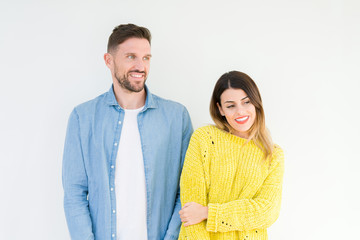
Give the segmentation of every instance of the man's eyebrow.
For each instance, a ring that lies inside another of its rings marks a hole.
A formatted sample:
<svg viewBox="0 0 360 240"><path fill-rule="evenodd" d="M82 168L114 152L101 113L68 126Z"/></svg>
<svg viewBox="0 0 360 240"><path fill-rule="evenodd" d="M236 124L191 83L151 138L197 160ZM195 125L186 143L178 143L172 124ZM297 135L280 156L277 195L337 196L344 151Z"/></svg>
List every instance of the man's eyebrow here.
<svg viewBox="0 0 360 240"><path fill-rule="evenodd" d="M137 55L135 53L129 52L127 53L123 54L125 55ZM147 54L144 56L151 57L153 56L151 54Z"/></svg>

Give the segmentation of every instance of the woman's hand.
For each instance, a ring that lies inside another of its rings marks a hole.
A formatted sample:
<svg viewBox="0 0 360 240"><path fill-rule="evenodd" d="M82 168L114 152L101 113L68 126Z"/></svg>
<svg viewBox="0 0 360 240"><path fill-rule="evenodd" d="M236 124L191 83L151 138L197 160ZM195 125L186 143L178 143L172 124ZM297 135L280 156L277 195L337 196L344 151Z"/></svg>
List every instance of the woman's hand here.
<svg viewBox="0 0 360 240"><path fill-rule="evenodd" d="M202 205L195 202L187 202L179 212L181 220L184 224L184 228L185 227L199 223L208 218L208 207Z"/></svg>

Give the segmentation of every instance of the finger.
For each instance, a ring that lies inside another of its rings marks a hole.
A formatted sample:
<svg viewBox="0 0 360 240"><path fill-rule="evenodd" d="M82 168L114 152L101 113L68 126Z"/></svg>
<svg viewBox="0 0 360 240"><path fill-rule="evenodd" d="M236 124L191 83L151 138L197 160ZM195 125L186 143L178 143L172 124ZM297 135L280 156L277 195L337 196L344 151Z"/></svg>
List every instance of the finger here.
<svg viewBox="0 0 360 240"><path fill-rule="evenodd" d="M192 225L188 222L186 222L185 224L184 222L184 227L186 227Z"/></svg>
<svg viewBox="0 0 360 240"><path fill-rule="evenodd" d="M184 208L185 208L191 205L193 203L191 202L187 202L189 203L185 203L183 207Z"/></svg>

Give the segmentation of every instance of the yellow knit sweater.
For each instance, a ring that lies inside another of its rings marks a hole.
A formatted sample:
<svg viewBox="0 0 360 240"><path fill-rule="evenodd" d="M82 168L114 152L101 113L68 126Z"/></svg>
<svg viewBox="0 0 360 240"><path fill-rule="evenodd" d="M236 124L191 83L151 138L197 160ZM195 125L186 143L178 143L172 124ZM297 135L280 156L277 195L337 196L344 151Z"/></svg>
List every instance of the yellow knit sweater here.
<svg viewBox="0 0 360 240"><path fill-rule="evenodd" d="M237 239L246 240L268 240L266 229L275 222L278 217L280 209L284 163L283 152L281 148L276 145L270 162L265 160L262 150L255 145L253 141L246 142L247 140L221 130L213 126L206 126L196 130L192 136L185 160L180 183L180 193L182 206L188 202L196 202L208 207L208 219L198 224L186 227L181 226L179 240L218 240L222 239L227 240Z"/></svg>

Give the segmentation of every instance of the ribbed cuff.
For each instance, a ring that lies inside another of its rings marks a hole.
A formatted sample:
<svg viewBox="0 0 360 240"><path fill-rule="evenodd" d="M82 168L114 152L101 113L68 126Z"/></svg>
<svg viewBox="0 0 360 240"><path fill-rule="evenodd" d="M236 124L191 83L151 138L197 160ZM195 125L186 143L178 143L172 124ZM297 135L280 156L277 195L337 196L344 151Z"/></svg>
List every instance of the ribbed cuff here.
<svg viewBox="0 0 360 240"><path fill-rule="evenodd" d="M208 216L207 223L206 227L207 231L212 232L217 232L218 228L218 223L217 219L219 207L219 204L208 204Z"/></svg>

